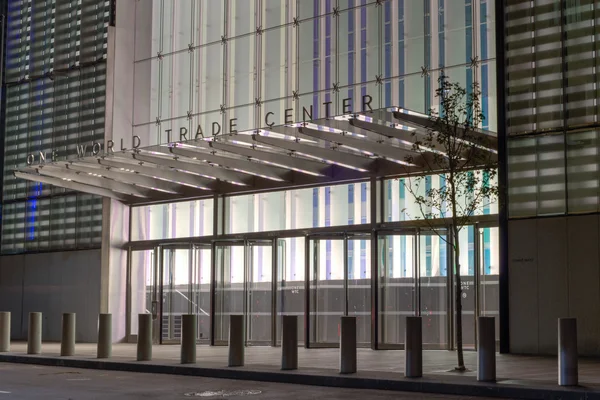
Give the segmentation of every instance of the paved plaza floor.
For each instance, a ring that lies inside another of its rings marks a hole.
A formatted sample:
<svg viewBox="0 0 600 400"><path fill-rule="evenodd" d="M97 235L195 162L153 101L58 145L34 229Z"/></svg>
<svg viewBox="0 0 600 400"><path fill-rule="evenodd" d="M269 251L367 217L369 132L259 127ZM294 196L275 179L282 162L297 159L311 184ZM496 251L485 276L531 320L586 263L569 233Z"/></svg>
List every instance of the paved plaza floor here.
<svg viewBox="0 0 600 400"><path fill-rule="evenodd" d="M456 362L456 353L451 351L423 351L423 379L409 380L403 377L404 367L404 350L382 350L358 349L358 374L339 376L339 349L311 349L299 348L299 369L295 371L280 371L281 359L281 347L246 347L245 367L227 368L228 347L197 346L197 364L181 366L180 362L180 345L154 345L153 350L153 360L149 362L136 362L136 344L114 344L111 358L100 363L96 358L96 344L77 344L75 357L60 357L60 343L42 343L42 355L26 356L27 343L11 343L11 353L0 353L0 361L26 362L52 365L148 372L206 376L209 371L218 371L210 376L228 378L301 383L293 377L304 377L310 385L310 377L314 377L316 385L329 386L324 379L317 383L317 378L331 377L332 386L363 387L370 382L378 388L386 388L385 381L391 390L390 383L418 383L418 387L433 393L452 393L468 395L486 395L502 397L510 397L511 390L517 390L513 395L521 398L539 398L540 393L546 393L543 398L568 398L567 393L583 395L575 398L600 398L600 359L581 358L579 364L579 387L561 387L557 385L558 368L557 357L539 357L497 354L497 384L476 382L477 354L472 351L465 351L465 362L469 371L465 373L453 372ZM452 386L476 388L473 390L448 392ZM532 392L527 395L523 394L530 389L539 390L537 396ZM362 380L360 385L351 384L352 379ZM263 373L264 379L256 373ZM547 393L557 393L556 397Z"/></svg>

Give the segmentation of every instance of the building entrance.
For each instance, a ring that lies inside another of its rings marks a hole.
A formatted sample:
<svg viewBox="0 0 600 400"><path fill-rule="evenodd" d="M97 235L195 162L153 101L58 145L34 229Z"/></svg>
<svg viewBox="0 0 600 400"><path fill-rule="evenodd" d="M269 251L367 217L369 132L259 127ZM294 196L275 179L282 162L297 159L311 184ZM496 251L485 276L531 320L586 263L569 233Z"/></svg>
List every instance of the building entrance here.
<svg viewBox="0 0 600 400"><path fill-rule="evenodd" d="M181 315L190 314L197 314L197 338L200 343L208 343L210 339L210 295L211 273L211 245L181 244L183 245L161 245L150 249L132 250L130 263L129 330L129 339L135 341L137 334L137 319L139 313L151 313L153 317L153 338L155 343L165 344L170 343L179 343L181 336Z"/></svg>
<svg viewBox="0 0 600 400"><path fill-rule="evenodd" d="M371 291L370 278L371 274L370 249L370 234L363 235L358 234L323 237L309 237L308 255L309 265L308 327L309 347L332 347L339 346L340 332L340 316L355 316L357 320L357 342L364 346L369 346L371 334L370 326L371 316Z"/></svg>
<svg viewBox="0 0 600 400"><path fill-rule="evenodd" d="M157 311L160 317L154 319L154 325L155 339L161 343L179 342L181 337L181 320L183 314L195 314L197 318L197 339L201 342L207 342L210 338L210 291L211 269L211 249L209 245L189 245L187 246L163 246L159 248L161 252L158 279L155 283L159 285L159 301L157 307Z"/></svg>
<svg viewBox="0 0 600 400"><path fill-rule="evenodd" d="M275 263L273 240L261 241L251 241L215 243L214 247L215 255L214 322L214 345L226 345L229 337L229 317L233 314L241 314L245 315L246 341L248 345L271 345L274 337L273 282Z"/></svg>
<svg viewBox="0 0 600 400"><path fill-rule="evenodd" d="M153 313L155 343L179 343L181 336L181 315L191 313L198 317L198 342L216 345L227 345L229 336L229 319L232 314L245 315L246 345L279 345L281 338L281 316L298 315L299 342L308 347L336 347L340 343L340 316L355 316L357 320L357 341L360 346L384 349L404 348L405 317L417 315L423 317L423 344L427 349L451 349L456 346L455 301L457 286L452 265L453 246L445 229L406 228L371 232L332 233L259 240L246 238L197 243L160 245L151 248L131 250L130 257L129 333L133 341L137 333L137 314ZM479 224L464 227L459 235L460 253L463 344L465 348L476 348L476 317L480 315L498 316L498 282L497 227Z"/></svg>

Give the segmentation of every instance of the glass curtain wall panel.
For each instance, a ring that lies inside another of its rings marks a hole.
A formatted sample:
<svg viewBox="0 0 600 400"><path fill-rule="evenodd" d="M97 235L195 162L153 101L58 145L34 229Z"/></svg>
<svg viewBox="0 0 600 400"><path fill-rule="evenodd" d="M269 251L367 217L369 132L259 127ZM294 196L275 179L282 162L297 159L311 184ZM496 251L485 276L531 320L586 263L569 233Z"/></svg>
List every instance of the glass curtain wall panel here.
<svg viewBox="0 0 600 400"><path fill-rule="evenodd" d="M174 134L183 127L211 134L262 128L272 123L284 124L288 113L293 121L302 121L306 112L313 119L363 110L363 99L368 99L372 108L398 106L424 112L437 107L435 95L438 77L443 70L464 85L479 84L482 94L483 128L496 129L495 4L494 0L390 0L380 3L373 0L234 0L219 2L204 0L153 0L136 6L135 95L134 132L148 132L148 145L167 142L169 128Z"/></svg>

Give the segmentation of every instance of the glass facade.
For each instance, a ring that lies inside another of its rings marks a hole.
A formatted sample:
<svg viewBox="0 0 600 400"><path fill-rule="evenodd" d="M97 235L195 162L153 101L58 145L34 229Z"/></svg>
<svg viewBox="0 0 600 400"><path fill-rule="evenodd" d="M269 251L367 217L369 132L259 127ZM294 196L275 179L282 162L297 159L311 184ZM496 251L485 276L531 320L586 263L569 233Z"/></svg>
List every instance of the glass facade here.
<svg viewBox="0 0 600 400"><path fill-rule="evenodd" d="M152 7L138 2L136 8L134 131L147 146L179 139L179 134L200 133L204 135L249 130L267 126L337 115L369 107L376 109L391 106L398 106L425 113L434 106L437 79L442 69L453 80L468 88L475 81L481 86L484 128L494 131L497 125L496 106L494 1L488 0L390 0L386 1L348 0L230 0L219 2L196 0L152 0Z"/></svg>
<svg viewBox="0 0 600 400"><path fill-rule="evenodd" d="M38 162L42 158L64 160L78 155L78 145L94 141L104 142L106 56L110 1L88 0L56 1L52 0L5 1L7 11L6 24L4 93L6 102L4 133L4 160L2 198L2 228L1 253L8 253L101 247L101 234L102 200L98 197L74 192L46 184L29 182L15 178L12 170L27 166L29 154Z"/></svg>
<svg viewBox="0 0 600 400"><path fill-rule="evenodd" d="M506 2L506 48L507 74L506 85L508 152L508 180L509 218L596 212L600 210L598 161L599 147L597 128L600 116L597 99L600 94L598 84L599 70L597 52L600 47L599 4L592 0L565 1L537 0L520 2Z"/></svg>
<svg viewBox="0 0 600 400"><path fill-rule="evenodd" d="M299 339L311 346L331 346L339 342L339 316L357 316L358 343L379 347L404 345L404 316L424 316L424 341L429 348L453 347L453 283L451 269L452 246L448 245L448 210L438 210L434 230L418 225L418 210L405 186L412 183L406 178L284 189L132 208L131 240L133 269L146 277L146 295L142 300L140 282L130 286L131 311L144 309L157 314L156 327L161 342L177 339L180 315L188 310L199 315L199 339L215 344L227 343L230 314L246 315L247 344L279 344L282 315L299 316ZM483 129L496 130L495 2L488 0L282 0L152 0L152 7L136 3L133 133L148 145L230 133L396 105L423 113L439 106L434 93L441 71L467 88L477 82L482 90ZM495 226L496 204L491 204L478 211L474 223L460 231L465 345L474 347L476 315L498 315L498 230ZM422 181L431 188L445 185L444 175L432 175ZM129 333L135 335L133 319Z"/></svg>

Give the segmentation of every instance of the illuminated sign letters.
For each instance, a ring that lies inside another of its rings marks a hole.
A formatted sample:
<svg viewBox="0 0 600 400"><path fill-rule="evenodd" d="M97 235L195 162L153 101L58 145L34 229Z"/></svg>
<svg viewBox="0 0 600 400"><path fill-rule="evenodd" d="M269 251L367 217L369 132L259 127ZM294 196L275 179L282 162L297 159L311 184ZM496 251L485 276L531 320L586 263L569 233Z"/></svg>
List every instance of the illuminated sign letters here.
<svg viewBox="0 0 600 400"><path fill-rule="evenodd" d="M194 133L188 131L188 127L181 127L174 132L173 128L163 130L168 143L173 143L174 141L182 142L194 139L201 139L206 137L205 130L208 126L210 135L214 137L225 134L237 134L238 118L230 118L227 124L227 132L223 130L220 122L215 121L204 126L198 125ZM95 141L90 144L76 144L77 158L82 158L88 156L97 156L101 154L113 154L115 151L115 144L113 140L107 140L105 146L101 143ZM26 160L27 165L42 164L48 161L58 161L59 153L56 149L48 152L44 151L28 154ZM294 123L293 118L294 108L286 108L280 118L280 122L287 125ZM263 117L264 126L269 127L274 127L277 116L275 112L269 111ZM307 122L313 120L313 104L307 108L302 106L302 122ZM373 110L371 103L373 99L371 95L362 95L362 112L371 111ZM353 112L352 98L344 98L342 101L342 114L348 114ZM322 102L323 111L325 118L331 118L331 107L332 101ZM142 144L142 139L137 135L133 135L131 141L131 147L128 149L135 149L140 148ZM128 150L124 141L124 139L120 139L118 152ZM173 140L175 135L178 136Z"/></svg>

